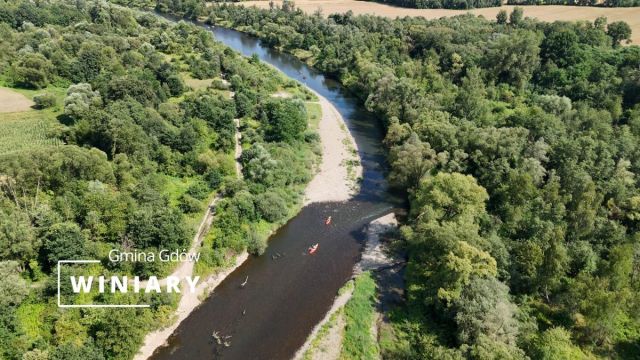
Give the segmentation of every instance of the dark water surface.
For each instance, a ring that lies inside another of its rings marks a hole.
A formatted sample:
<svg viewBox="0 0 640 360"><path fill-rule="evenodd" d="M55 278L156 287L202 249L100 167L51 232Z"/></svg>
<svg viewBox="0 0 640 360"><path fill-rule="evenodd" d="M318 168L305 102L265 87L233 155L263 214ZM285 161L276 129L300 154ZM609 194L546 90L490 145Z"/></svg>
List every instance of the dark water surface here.
<svg viewBox="0 0 640 360"><path fill-rule="evenodd" d="M261 46L259 40L234 30L208 27L218 40L246 56L257 54L260 59L272 65L290 77L306 85L328 99L343 116L358 146L364 169L361 193L349 202L334 202L309 205L271 237L265 254L260 257L251 257L218 286L210 297L184 320L168 341L168 346L158 349L151 358L156 360L163 359L290 359L304 342L314 326L322 319L331 306L339 288L351 277L354 264L359 260L364 238L364 226L372 220L390 212L400 204L399 200L388 193L381 142L382 133L377 122L358 106L358 101L334 81L289 55ZM217 345L212 332L229 337L230 347ZM312 256L306 254L306 249L315 242L320 244L317 253ZM326 227L323 220L331 214L333 223ZM246 287L239 286L249 276ZM277 254L283 255L275 260L272 256Z"/></svg>

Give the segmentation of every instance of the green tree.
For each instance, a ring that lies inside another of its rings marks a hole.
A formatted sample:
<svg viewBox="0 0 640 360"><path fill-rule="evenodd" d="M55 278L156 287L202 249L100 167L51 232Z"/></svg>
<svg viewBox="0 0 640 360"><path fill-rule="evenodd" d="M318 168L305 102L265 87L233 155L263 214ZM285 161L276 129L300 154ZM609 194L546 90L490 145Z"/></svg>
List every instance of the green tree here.
<svg viewBox="0 0 640 360"><path fill-rule="evenodd" d="M10 307L18 307L26 297L28 295L29 291L26 281L21 277L19 271L20 267L18 262L14 261L0 261L0 305L3 309L7 309Z"/></svg>
<svg viewBox="0 0 640 360"><path fill-rule="evenodd" d="M268 128L267 135L270 140L275 141L284 141L290 143L297 140L301 140L303 133L307 127L307 117L306 110L303 103L297 100L284 99L270 100L264 105L268 123Z"/></svg>
<svg viewBox="0 0 640 360"><path fill-rule="evenodd" d="M28 88L39 89L46 87L51 82L51 69L53 64L41 54L37 53L27 53L22 55L12 71L14 76L13 80L17 85Z"/></svg>
<svg viewBox="0 0 640 360"><path fill-rule="evenodd" d="M57 261L62 260L73 260L82 259L86 254L86 240L78 225L70 222L53 224L46 233L43 248L44 253L46 258L49 262L49 266L52 267L56 265Z"/></svg>
<svg viewBox="0 0 640 360"><path fill-rule="evenodd" d="M515 7L511 13L509 17L509 21L512 26L516 26L517 27L522 23L524 16L524 12L522 8L520 7Z"/></svg>
<svg viewBox="0 0 640 360"><path fill-rule="evenodd" d="M481 75L481 69L474 67L467 70L467 74L463 79L457 95L454 107L454 113L471 121L482 123L487 120L489 113L488 103L486 99L486 90Z"/></svg>
<svg viewBox="0 0 640 360"><path fill-rule="evenodd" d="M499 24L503 25L507 23L508 16L506 10L500 10L496 16L496 22Z"/></svg>
<svg viewBox="0 0 640 360"><path fill-rule="evenodd" d="M473 277L462 291L460 298L455 301L456 314L455 318L458 329L458 335L460 343L472 344L478 341L481 335L494 341L515 347L518 334L517 307L510 301L508 287L492 277L484 278Z"/></svg>
<svg viewBox="0 0 640 360"><path fill-rule="evenodd" d="M99 106L102 102L99 92L93 90L91 85L87 83L81 83L72 85L68 88L66 96L64 100L64 113L76 121L86 115L91 106Z"/></svg>
<svg viewBox="0 0 640 360"><path fill-rule="evenodd" d="M24 263L31 259L35 258L36 252L39 246L39 242L36 236L36 232L32 225L28 216L18 208L7 205L3 210L0 210L0 259L7 260L18 260Z"/></svg>
<svg viewBox="0 0 640 360"><path fill-rule="evenodd" d="M267 192L256 196L255 201L256 209L262 218L270 222L276 222L283 219L287 214L287 208L286 203L282 197L276 193L272 192Z"/></svg>
<svg viewBox="0 0 640 360"><path fill-rule="evenodd" d="M532 359L537 360L583 360L590 359L580 349L580 348L574 345L571 340L570 332L561 327L555 327L546 330L535 339L532 354Z"/></svg>
<svg viewBox="0 0 640 360"><path fill-rule="evenodd" d="M392 170L389 176L391 183L401 188L415 189L419 184L420 180L426 175L435 167L438 161L436 152L430 147L429 143L424 143L418 138L417 134L412 133L408 139L400 145L396 145L390 149L389 160Z"/></svg>
<svg viewBox="0 0 640 360"><path fill-rule="evenodd" d="M607 33L613 40L614 46L619 46L623 40L630 42L631 34L631 28L626 22L622 21L611 22L607 27Z"/></svg>

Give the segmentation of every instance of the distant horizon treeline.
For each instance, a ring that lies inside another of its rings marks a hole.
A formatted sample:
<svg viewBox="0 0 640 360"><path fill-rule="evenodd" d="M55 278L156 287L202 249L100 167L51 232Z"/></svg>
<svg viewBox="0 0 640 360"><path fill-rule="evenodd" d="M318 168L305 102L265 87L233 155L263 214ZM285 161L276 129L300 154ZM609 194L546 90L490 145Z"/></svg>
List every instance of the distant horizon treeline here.
<svg viewBox="0 0 640 360"><path fill-rule="evenodd" d="M402 7L422 9L468 9L494 7L499 7L503 5L557 5L580 6L609 7L633 7L640 6L640 0L508 0L504 1L500 0L367 0Z"/></svg>

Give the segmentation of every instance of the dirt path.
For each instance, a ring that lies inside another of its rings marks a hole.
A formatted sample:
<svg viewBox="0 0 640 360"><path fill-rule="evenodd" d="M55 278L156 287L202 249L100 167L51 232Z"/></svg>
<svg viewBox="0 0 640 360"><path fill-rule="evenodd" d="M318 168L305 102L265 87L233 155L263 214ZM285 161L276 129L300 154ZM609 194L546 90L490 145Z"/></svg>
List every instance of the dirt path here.
<svg viewBox="0 0 640 360"><path fill-rule="evenodd" d="M235 139L235 155L234 153L236 172L238 178L242 178L242 166L240 163L239 159L242 154L242 150L241 141L242 135L240 131L239 130L240 124L240 120L238 119L234 119L235 126L236 128L236 132L234 137Z"/></svg>
<svg viewBox="0 0 640 360"><path fill-rule="evenodd" d="M431 19L464 14L468 12L477 15L481 15L488 19L495 19L497 13L502 9L511 12L514 6L505 6L494 8L487 8L468 10L430 9L414 9L397 7L384 4L366 1L346 0L296 0L295 5L308 13L313 13L320 7L324 16L334 13L343 13L351 10L355 14L370 14L389 17L420 16ZM525 17L534 17L543 21L551 21L562 20L566 21L587 20L592 21L601 16L606 16L609 22L618 21L626 21L632 28L632 44L640 44L640 7L628 8L608 8L577 6L545 5L547 6L523 6ZM256 6L262 8L269 8L269 1L249 1L240 3L245 6ZM281 5L282 0L273 0L276 4Z"/></svg>
<svg viewBox="0 0 640 360"><path fill-rule="evenodd" d="M359 157L350 153L352 148L357 154L357 146L353 138L345 126L344 120L335 107L325 98L316 93L321 107L322 115L318 129L322 144L322 160L318 172L306 188L304 204L306 205L314 202L337 201L346 201L354 195L356 187L354 181L362 176L362 169ZM346 163L351 160L357 161L357 165L349 169Z"/></svg>
<svg viewBox="0 0 640 360"><path fill-rule="evenodd" d="M8 88L4 88L0 87L0 113L20 112L25 111L31 110L34 102L23 95L13 90Z"/></svg>

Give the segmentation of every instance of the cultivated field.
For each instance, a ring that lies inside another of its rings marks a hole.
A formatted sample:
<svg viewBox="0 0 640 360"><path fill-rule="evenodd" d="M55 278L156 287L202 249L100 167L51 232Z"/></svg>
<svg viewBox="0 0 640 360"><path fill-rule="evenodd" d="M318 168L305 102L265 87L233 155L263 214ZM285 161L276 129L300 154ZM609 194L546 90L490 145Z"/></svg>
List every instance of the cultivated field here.
<svg viewBox="0 0 640 360"><path fill-rule="evenodd" d="M0 114L0 155L8 153L20 151L36 147L52 145L60 145L62 142L58 139L51 137L51 132L55 120L49 118L38 111L30 111L28 112L22 112L6 113Z"/></svg>
<svg viewBox="0 0 640 360"><path fill-rule="evenodd" d="M23 95L10 89L0 87L0 113L5 113L25 111L30 110L34 103L29 99Z"/></svg>
<svg viewBox="0 0 640 360"><path fill-rule="evenodd" d="M32 107L35 103L28 97L12 89L0 87L0 155L36 147L54 145L60 145L62 142L58 139L52 137L52 131L57 122L55 118L57 109L33 110Z"/></svg>
<svg viewBox="0 0 640 360"><path fill-rule="evenodd" d="M372 14L391 17L420 16L430 19L463 14L469 12L493 20L500 9L504 9L511 13L513 6L503 6L499 8L486 8L470 10L426 9L413 9L397 7L373 2L349 0L296 0L294 5L311 14L320 7L325 15L333 13L341 13L351 10L356 14ZM606 16L609 22L621 20L626 21L633 29L632 44L640 44L640 7L632 8L606 8L547 5L549 6L524 6L525 16L537 18L544 21L565 20L569 21L582 20L593 20L600 16ZM246 6L255 6L263 8L269 8L269 1L249 1L240 3ZM282 0L274 0L276 4L281 4Z"/></svg>

